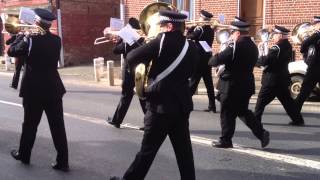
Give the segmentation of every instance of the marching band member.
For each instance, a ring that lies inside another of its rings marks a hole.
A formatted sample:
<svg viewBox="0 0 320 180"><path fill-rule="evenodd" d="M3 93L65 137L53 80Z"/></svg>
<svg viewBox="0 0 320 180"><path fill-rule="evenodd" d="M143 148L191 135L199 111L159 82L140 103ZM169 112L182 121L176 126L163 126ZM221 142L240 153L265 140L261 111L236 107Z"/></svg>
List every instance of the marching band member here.
<svg viewBox="0 0 320 180"><path fill-rule="evenodd" d="M275 25L272 37L275 44L268 50L268 54L259 57L257 64L259 66L264 66L261 82L262 86L259 92L257 101L255 109L255 114L257 121L261 122L262 115L266 106L276 97L277 97L283 106L292 121L288 124L300 126L304 124L304 121L293 100L290 95L289 89L288 89L290 82L290 77L288 69L288 64L292 58L292 47L288 39L288 34L290 31L284 27Z"/></svg>
<svg viewBox="0 0 320 180"><path fill-rule="evenodd" d="M130 46L130 45L125 42L121 39L119 39L114 48L113 51L114 54L123 54L124 58L124 67L122 70L122 75L123 79L121 87L122 87L121 96L120 101L114 114L113 117L107 117L107 122L117 128L120 128L120 126L127 112L133 97L134 93L134 88L135 84L134 79L134 70L130 70L126 58L127 54L132 50L143 44L144 40L144 38L140 38L137 42ZM135 18L130 18L129 21L130 26L134 29L140 29L140 25L138 20ZM142 109L144 113L146 112L145 105L145 101L139 98L140 103Z"/></svg>
<svg viewBox="0 0 320 180"><path fill-rule="evenodd" d="M143 180L147 173L161 145L168 135L170 139L175 152L182 180L195 180L195 174L194 163L189 128L189 115L193 107L191 92L188 86L188 78L191 77L197 57L196 46L192 41L188 41L179 29L187 16L183 14L173 11L164 10L159 12L160 16L160 26L162 32L155 39L144 45L135 49L127 55L127 59L130 65L134 66L142 62L148 62L153 61L148 75L148 84L146 91L147 110L144 121L145 127L141 148L134 161L124 175L123 179L128 180ZM112 177L111 180L119 180L123 178L118 177Z"/></svg>
<svg viewBox="0 0 320 180"><path fill-rule="evenodd" d="M200 58L197 64L197 67L195 72L192 76L190 82L190 86L192 94L195 94L196 91L201 78L203 78L204 83L207 90L207 94L209 99L209 102L208 109L204 111L212 111L216 114L215 96L214 92L214 88L212 78L212 73L211 68L208 64L208 59L212 56L212 52L206 52L199 42L204 41L209 45L207 46L212 47L212 45L214 38L214 30L212 29L210 24L203 24L205 25L199 26L194 26L189 29L187 34L187 38L196 41L197 46L199 50ZM201 10L200 15L199 21L207 22L209 23L211 18L213 17L213 15L205 10Z"/></svg>
<svg viewBox="0 0 320 180"><path fill-rule="evenodd" d="M242 20L231 22L231 30L232 28L231 37L234 43L230 43L227 48L221 52L213 56L209 61L209 65L214 66L225 65L225 69L220 76L220 93L221 112L220 116L221 120L222 134L218 143L212 143L213 147L222 148L233 148L232 138L235 130L235 121L237 116L250 128L253 133L261 142L261 146L264 147L269 144L269 132L263 129L262 124L256 121L254 114L248 108L250 98L254 93L255 89L253 69L258 57L258 51L257 47L248 34L250 24Z"/></svg>
<svg viewBox="0 0 320 180"><path fill-rule="evenodd" d="M297 104L300 112L305 101L310 95L310 94L318 82L319 84L320 82L320 16L314 16L314 21L313 26L315 30L315 33L310 37L303 41L301 45L301 47L300 52L305 55L305 62L306 62L308 66L307 71L304 78L300 92L295 100Z"/></svg>
<svg viewBox="0 0 320 180"><path fill-rule="evenodd" d="M36 8L34 11L36 15L36 24L44 30L45 30L45 34L31 35L16 39L11 45L8 51L8 55L14 57L25 56L24 66L25 68L20 90L20 95L23 99L24 115L24 121L22 127L22 132L20 142L19 150L12 150L11 154L13 158L20 161L24 164L29 164L32 150L36 136L37 128L40 122L43 111L46 113L55 147L57 152L56 162L52 163L52 168L58 170L65 171L69 171L68 156L68 149L63 114L63 105L62 98L66 91L57 70L58 61L60 56L61 40L58 36L50 33L49 29L53 20L56 19L52 13L44 9Z"/></svg>

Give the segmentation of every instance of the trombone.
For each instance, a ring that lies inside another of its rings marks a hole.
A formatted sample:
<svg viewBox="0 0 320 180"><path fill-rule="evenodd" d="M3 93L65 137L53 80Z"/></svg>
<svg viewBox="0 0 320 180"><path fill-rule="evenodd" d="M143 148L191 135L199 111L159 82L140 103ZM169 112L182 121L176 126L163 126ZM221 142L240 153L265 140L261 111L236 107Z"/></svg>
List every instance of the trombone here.
<svg viewBox="0 0 320 180"><path fill-rule="evenodd" d="M118 36L119 31L115 31L111 30L111 28L110 27L106 27L103 32L104 36L102 37L96 38L94 42L94 45L97 45L107 43L111 41Z"/></svg>

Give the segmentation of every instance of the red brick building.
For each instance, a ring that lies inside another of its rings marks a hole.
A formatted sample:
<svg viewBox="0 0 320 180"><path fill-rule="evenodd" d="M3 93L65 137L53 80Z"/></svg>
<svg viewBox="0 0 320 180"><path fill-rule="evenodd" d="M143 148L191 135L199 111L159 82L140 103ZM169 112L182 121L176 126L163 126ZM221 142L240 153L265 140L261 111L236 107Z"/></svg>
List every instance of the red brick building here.
<svg viewBox="0 0 320 180"><path fill-rule="evenodd" d="M153 2L166 2L171 3L179 9L187 11L190 13L190 19L198 19L200 10L203 9L213 13L216 19L224 20L223 23L227 24L234 19L234 16L241 16L252 24L251 33L254 36L259 29L263 27L271 27L276 24L285 26L291 29L297 24L303 22L308 22L312 21L314 15L320 15L320 0L157 0L159 1L151 0L123 0L125 7L125 16L127 20L130 16L138 17L144 6Z"/></svg>
<svg viewBox="0 0 320 180"><path fill-rule="evenodd" d="M112 45L110 44L105 44L97 46L92 45L95 39L102 36L102 32L105 27L109 25L110 17L119 17L120 13L120 5L119 1L111 0L90 0L86 1L72 0L0 0L0 7L3 20L6 14L18 14L21 7L32 7L30 8L39 7L46 8L51 10L57 15L57 7L60 7L61 15L61 25L63 41L64 59L65 65L80 64L78 63L90 62L95 57L101 56L106 57L113 57L110 49ZM53 23L53 29L58 35L58 21Z"/></svg>

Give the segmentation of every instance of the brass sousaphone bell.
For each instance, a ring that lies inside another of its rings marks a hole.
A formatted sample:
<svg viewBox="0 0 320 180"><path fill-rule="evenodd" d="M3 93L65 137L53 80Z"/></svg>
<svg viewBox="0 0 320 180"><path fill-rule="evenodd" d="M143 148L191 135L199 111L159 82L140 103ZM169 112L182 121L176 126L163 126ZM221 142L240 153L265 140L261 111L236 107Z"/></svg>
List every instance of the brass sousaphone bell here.
<svg viewBox="0 0 320 180"><path fill-rule="evenodd" d="M158 22L160 21L159 11L162 10L171 10L175 9L171 6L171 4L161 2L157 2L148 5L144 8L140 14L139 18L140 26L141 24L141 29L143 32L147 37L146 39L149 40L156 37L160 32L160 26ZM150 66L142 63L139 63L135 69L135 89L136 93L140 99L144 99L145 97L145 89L147 85L147 77L148 71Z"/></svg>
<svg viewBox="0 0 320 180"><path fill-rule="evenodd" d="M307 22L302 22L304 23L297 24L293 29L291 36L292 39L295 44L301 44L304 40L312 35L315 31L315 30L311 23Z"/></svg>

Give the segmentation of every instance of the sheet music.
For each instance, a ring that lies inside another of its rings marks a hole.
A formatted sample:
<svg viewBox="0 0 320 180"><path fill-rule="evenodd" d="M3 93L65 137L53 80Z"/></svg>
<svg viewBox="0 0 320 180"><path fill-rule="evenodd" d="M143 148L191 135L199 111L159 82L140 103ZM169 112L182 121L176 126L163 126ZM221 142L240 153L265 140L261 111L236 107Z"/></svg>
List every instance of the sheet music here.
<svg viewBox="0 0 320 180"><path fill-rule="evenodd" d="M119 31L118 35L128 44L131 46L140 39L140 36L129 24L127 25Z"/></svg>
<svg viewBox="0 0 320 180"><path fill-rule="evenodd" d="M30 24L35 24L35 14L33 10L29 8L23 7L21 7L20 10L19 17L19 21L20 19L23 23Z"/></svg>
<svg viewBox="0 0 320 180"><path fill-rule="evenodd" d="M124 21L120 19L116 18L110 18L110 29L113 31L117 31L121 30L124 26Z"/></svg>
<svg viewBox="0 0 320 180"><path fill-rule="evenodd" d="M212 52L212 48L210 47L206 41L199 41L199 43L205 51L206 52Z"/></svg>

